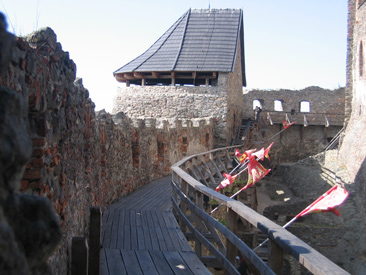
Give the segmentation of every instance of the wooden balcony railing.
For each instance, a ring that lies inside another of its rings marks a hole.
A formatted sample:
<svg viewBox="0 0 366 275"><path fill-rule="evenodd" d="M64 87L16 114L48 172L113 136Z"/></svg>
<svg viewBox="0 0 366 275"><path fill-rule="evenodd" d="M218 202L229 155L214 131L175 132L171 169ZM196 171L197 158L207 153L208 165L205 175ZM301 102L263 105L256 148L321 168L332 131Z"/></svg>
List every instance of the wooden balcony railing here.
<svg viewBox="0 0 366 275"><path fill-rule="evenodd" d="M172 199L174 212L179 222L181 228L187 239L192 242L195 252L207 267L222 268L231 274L241 274L237 269L236 257L240 255L245 258L251 270L259 274L282 274L284 252L290 254L305 268L314 274L350 274L285 229L261 215L241 202L230 198L211 189L223 179L222 172L228 172L232 167L232 160L235 149L242 146L232 146L194 155L183 159L172 166L172 178L173 194ZM244 220L260 231L267 235L269 239L269 256L267 264L244 242L236 236L238 220ZM215 199L226 208L226 226L216 220L204 210L204 201Z"/></svg>

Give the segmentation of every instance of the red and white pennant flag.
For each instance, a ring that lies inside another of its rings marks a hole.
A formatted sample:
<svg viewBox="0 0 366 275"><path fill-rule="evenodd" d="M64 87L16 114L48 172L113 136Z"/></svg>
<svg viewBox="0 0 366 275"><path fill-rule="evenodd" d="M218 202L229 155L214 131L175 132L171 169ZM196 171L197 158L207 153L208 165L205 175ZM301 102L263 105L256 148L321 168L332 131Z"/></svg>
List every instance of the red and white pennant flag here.
<svg viewBox="0 0 366 275"><path fill-rule="evenodd" d="M337 208L335 208L339 206L345 201L349 194L347 190L345 188L338 185L335 185L311 204L302 211L297 215L296 214L296 218L304 216L310 213L323 212L331 212L338 216L340 216L340 214Z"/></svg>

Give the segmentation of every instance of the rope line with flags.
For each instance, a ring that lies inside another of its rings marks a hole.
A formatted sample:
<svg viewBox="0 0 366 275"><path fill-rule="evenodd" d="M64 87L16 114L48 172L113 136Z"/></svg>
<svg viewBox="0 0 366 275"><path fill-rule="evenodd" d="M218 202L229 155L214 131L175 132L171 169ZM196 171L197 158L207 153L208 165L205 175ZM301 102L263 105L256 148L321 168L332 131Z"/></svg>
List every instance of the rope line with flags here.
<svg viewBox="0 0 366 275"><path fill-rule="evenodd" d="M273 142L265 149L263 148L255 153L256 149L252 149L248 150L241 154L237 148L235 155L239 163L229 174L223 173L225 179L216 187L216 191L227 187L233 183L237 177L239 175L248 169L248 181L246 185L233 195L230 198L236 197L239 193L255 184L258 181L268 174L272 169L265 169L257 160L263 160L265 156L269 160L269 152L274 142ZM283 122L283 129L268 139L267 141L272 139L278 135L292 125L296 123L296 121L292 122L291 123L286 113L286 116ZM217 209L224 204L221 204L211 211L210 214L214 213ZM238 170L240 171L237 174L233 175L233 173Z"/></svg>
<svg viewBox="0 0 366 275"><path fill-rule="evenodd" d="M247 184L240 189L240 190L229 198L232 198L239 194L239 193L252 186L261 179L269 173L272 169L267 169L262 166L257 160L262 160L265 158L269 159L269 152L273 144L273 141L266 149L262 148L260 151L254 152L256 150L249 150L244 152L241 156L245 156L241 160L244 168L236 174L234 175L224 173L225 178L216 188L216 192L232 184L237 177L239 175L248 169L248 179ZM221 204L211 211L210 214L214 213L217 209L224 204ZM241 155L239 153L235 155Z"/></svg>
<svg viewBox="0 0 366 275"><path fill-rule="evenodd" d="M341 216L337 208L335 208L339 206L345 201L349 194L347 190L344 187L342 183L340 185L336 184L325 193L299 213L291 220L282 227L285 228L291 224L297 219L311 213L322 212L329 212L333 213L338 216ZM267 239L257 246L257 247L252 250L255 251L269 241L269 237Z"/></svg>

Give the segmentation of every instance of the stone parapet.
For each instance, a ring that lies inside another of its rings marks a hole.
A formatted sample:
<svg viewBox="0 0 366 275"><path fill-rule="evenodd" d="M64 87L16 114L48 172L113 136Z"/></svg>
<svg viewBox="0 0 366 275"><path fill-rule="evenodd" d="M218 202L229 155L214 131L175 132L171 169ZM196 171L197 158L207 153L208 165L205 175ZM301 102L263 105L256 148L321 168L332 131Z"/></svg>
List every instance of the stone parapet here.
<svg viewBox="0 0 366 275"><path fill-rule="evenodd" d="M83 86L81 78L76 78L76 66L67 53L62 50L61 44L57 42L56 35L50 28L45 28L24 38L17 38L10 59L10 63L5 69L0 78L0 85L5 86L14 91L23 99L29 111L23 114L29 122L28 133L31 141L30 160L25 166L25 170L19 186L21 192L49 199L52 203L62 230L62 238L61 243L48 261L54 274L67 274L70 269L70 244L73 236L87 236L90 206L98 206L105 207L147 183L170 174L170 166L184 156L213 149L213 129L216 121L210 119L167 122L148 119L133 122L124 109L112 115L104 111L94 112L95 105L89 97L89 91ZM194 96L203 97L203 90L201 95L190 95L186 98ZM220 96L213 93L211 100Z"/></svg>

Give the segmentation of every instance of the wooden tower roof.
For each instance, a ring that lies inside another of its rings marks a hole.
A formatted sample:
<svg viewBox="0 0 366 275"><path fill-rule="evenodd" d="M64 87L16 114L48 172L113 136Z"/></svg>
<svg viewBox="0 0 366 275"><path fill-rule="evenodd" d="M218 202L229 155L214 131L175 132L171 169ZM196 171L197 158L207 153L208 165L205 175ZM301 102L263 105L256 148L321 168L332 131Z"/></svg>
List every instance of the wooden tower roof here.
<svg viewBox="0 0 366 275"><path fill-rule="evenodd" d="M241 9L190 9L177 20L148 50L119 69L114 72L116 79L121 82L140 83L142 79L152 85L174 77L178 79L198 78L217 78L217 72L232 72L234 68L237 50L241 49L242 77L244 86L246 85L244 57L244 46L243 13Z"/></svg>

